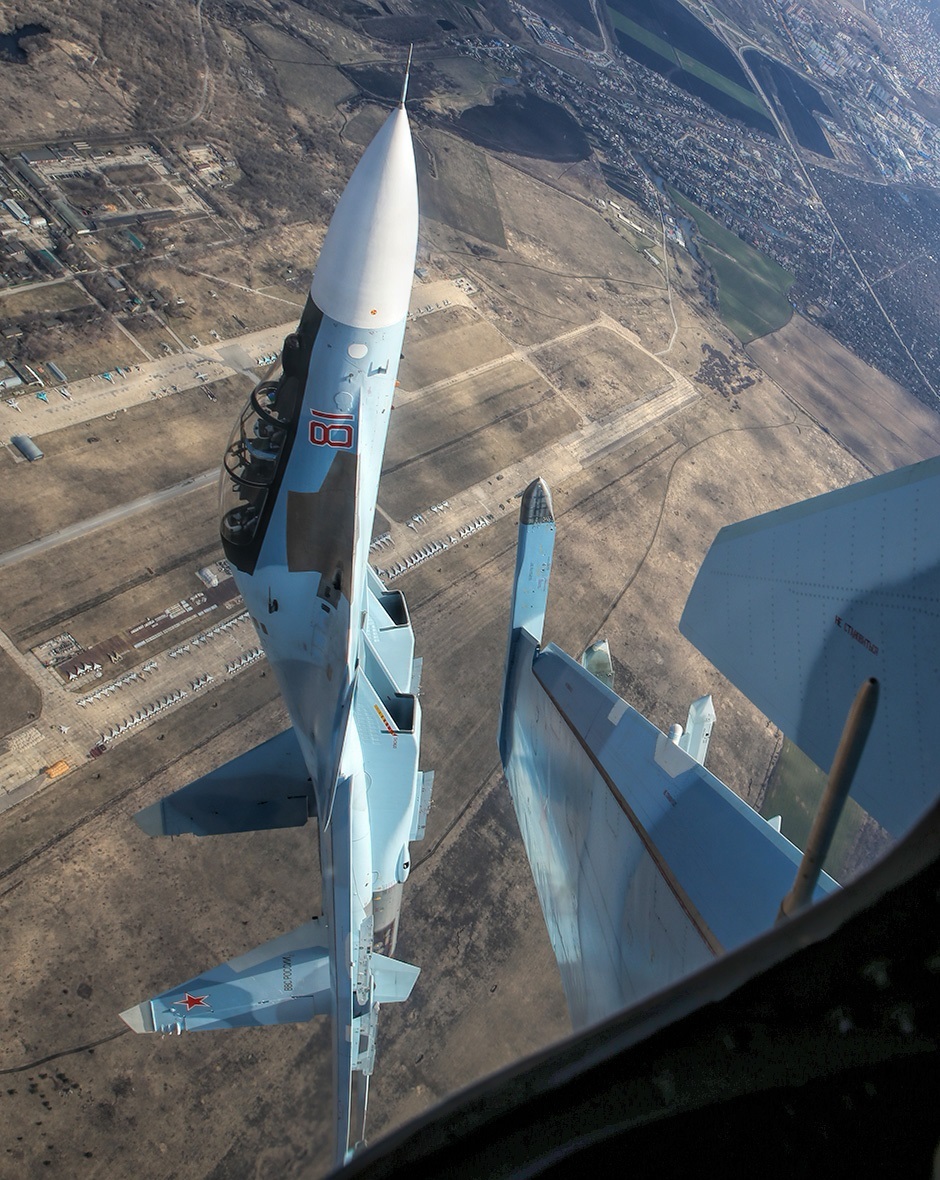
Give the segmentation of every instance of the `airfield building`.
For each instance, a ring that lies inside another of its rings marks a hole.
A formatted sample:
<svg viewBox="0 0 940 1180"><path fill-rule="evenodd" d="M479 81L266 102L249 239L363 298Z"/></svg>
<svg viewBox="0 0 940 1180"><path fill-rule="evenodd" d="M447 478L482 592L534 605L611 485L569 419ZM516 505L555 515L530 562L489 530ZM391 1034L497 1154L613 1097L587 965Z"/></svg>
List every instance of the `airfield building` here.
<svg viewBox="0 0 940 1180"><path fill-rule="evenodd" d="M13 444L28 461L33 462L43 457L43 453L33 440L28 435L17 435L10 438Z"/></svg>
<svg viewBox="0 0 940 1180"><path fill-rule="evenodd" d="M75 211L67 200L61 198L52 201L52 206L66 224L78 235L85 235L91 233L92 229L91 225Z"/></svg>
<svg viewBox="0 0 940 1180"><path fill-rule="evenodd" d="M30 222L29 214L12 198L7 198L2 201L4 205L9 211L20 223L28 226Z"/></svg>

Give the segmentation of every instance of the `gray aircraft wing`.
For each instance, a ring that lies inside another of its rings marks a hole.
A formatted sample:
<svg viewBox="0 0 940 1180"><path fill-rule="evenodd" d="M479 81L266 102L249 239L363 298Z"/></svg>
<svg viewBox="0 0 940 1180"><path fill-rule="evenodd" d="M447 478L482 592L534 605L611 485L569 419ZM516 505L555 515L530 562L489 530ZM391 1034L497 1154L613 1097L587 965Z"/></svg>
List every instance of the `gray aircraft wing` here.
<svg viewBox="0 0 940 1180"><path fill-rule="evenodd" d="M801 862L798 850L682 747L680 734L667 736L587 669L553 644L541 646L555 529L548 488L539 480L528 487L522 500L499 737L500 754L575 1028L604 1018L706 965L712 958L757 937L772 925ZM703 749L713 714L708 698L693 707L694 748ZM823 874L814 893L817 900L837 886Z"/></svg>
<svg viewBox="0 0 940 1180"><path fill-rule="evenodd" d="M292 727L145 808L135 817L140 827L150 836L189 833L201 836L253 831L304 825L316 812L315 799L308 771Z"/></svg>
<svg viewBox="0 0 940 1180"><path fill-rule="evenodd" d="M536 885L559 966L574 1027L579 1028L607 1016L764 932L772 925L782 898L791 886L800 861L800 851L677 744L553 643L542 650L524 629L516 634L502 737L504 764ZM815 893L816 900L836 886L824 875Z"/></svg>
<svg viewBox="0 0 940 1180"><path fill-rule="evenodd" d="M680 623L680 631L820 767L830 767L848 709L862 680L879 679L878 713L855 777L852 796L894 836L905 832L938 795L932 725L940 695L940 460L932 459L722 529L713 543L693 587Z"/></svg>

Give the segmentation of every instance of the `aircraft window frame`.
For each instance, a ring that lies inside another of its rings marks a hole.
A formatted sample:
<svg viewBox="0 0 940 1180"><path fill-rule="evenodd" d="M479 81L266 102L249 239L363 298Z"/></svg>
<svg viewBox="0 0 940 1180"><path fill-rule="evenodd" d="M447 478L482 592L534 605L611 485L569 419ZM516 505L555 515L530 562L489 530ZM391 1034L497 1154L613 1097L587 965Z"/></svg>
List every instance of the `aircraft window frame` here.
<svg viewBox="0 0 940 1180"><path fill-rule="evenodd" d="M255 539L262 520L269 490L276 481L284 456L289 447L295 399L290 397L284 381L262 381L252 392L231 434L224 454L220 487L220 527L223 539L240 548L250 545ZM270 453L263 454L252 446L264 441ZM280 398L285 404L283 412L278 412L277 402ZM238 515L250 517L246 521L235 523ZM259 424L264 424L265 432L259 431Z"/></svg>

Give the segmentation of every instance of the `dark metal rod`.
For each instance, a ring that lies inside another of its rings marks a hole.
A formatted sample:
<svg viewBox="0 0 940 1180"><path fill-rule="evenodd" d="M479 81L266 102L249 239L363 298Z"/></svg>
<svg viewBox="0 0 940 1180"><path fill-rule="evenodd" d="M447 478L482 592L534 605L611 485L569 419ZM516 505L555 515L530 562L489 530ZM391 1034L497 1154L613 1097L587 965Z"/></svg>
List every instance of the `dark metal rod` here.
<svg viewBox="0 0 940 1180"><path fill-rule="evenodd" d="M781 903L777 918L778 922L809 904L831 844L835 829L842 814L862 752L869 734L877 705L879 686L876 678L871 678L862 683L851 706L829 774L827 784L813 823L794 883Z"/></svg>

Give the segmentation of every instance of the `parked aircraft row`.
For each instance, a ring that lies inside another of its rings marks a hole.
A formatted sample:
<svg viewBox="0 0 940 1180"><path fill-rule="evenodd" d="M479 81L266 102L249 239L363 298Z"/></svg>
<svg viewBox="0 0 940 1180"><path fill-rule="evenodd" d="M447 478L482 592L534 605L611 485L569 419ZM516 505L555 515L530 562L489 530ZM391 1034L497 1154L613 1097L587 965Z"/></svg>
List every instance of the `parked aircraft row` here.
<svg viewBox="0 0 940 1180"><path fill-rule="evenodd" d="M419 524L426 524L426 519L423 513L415 513L407 523L407 527L411 528L416 531ZM449 508L449 501L444 501L441 503L430 507L425 511L436 513L442 512Z"/></svg>
<svg viewBox="0 0 940 1180"><path fill-rule="evenodd" d="M451 543L455 543L456 539L464 539L472 535L476 532L491 525L495 519L493 514L486 514L460 529L456 538L450 537Z"/></svg>
<svg viewBox="0 0 940 1180"><path fill-rule="evenodd" d="M436 554L450 547L448 542L437 541L417 551L387 570L378 571L379 576L391 581L398 577L409 569L421 564Z"/></svg>
<svg viewBox="0 0 940 1180"><path fill-rule="evenodd" d="M226 665L226 672L230 675L232 675L265 656L264 648L258 647L244 653L236 660Z"/></svg>
<svg viewBox="0 0 940 1180"><path fill-rule="evenodd" d="M456 535L452 534L445 540L432 542L391 566L376 571L378 575L392 581L410 569L422 563L437 554L493 523L494 518L492 513L474 520L461 528ZM370 548L375 549L375 541Z"/></svg>
<svg viewBox="0 0 940 1180"><path fill-rule="evenodd" d="M116 680L79 699L77 703L81 708L92 702L106 698L119 690L128 684L145 678L145 671L150 669L141 668L128 673Z"/></svg>
<svg viewBox="0 0 940 1180"><path fill-rule="evenodd" d="M102 664L95 662L93 663L85 663L77 667L69 673L68 678L69 682L79 679L85 675L92 674L98 677L102 676Z"/></svg>
<svg viewBox="0 0 940 1180"><path fill-rule="evenodd" d="M167 653L170 658L176 658L190 651L192 647L197 647L206 643L217 635L224 633L248 620L248 612L242 612L198 634L188 641Z"/></svg>
<svg viewBox="0 0 940 1180"><path fill-rule="evenodd" d="M431 313L437 310L441 310L451 305L450 299L445 299L433 305L429 304L408 314L408 319L412 320Z"/></svg>
<svg viewBox="0 0 940 1180"><path fill-rule="evenodd" d="M103 746L118 737L185 699L191 694L185 690L177 690L168 696L160 698L158 701L146 706L131 717L110 730L108 734L101 736L100 741Z"/></svg>

